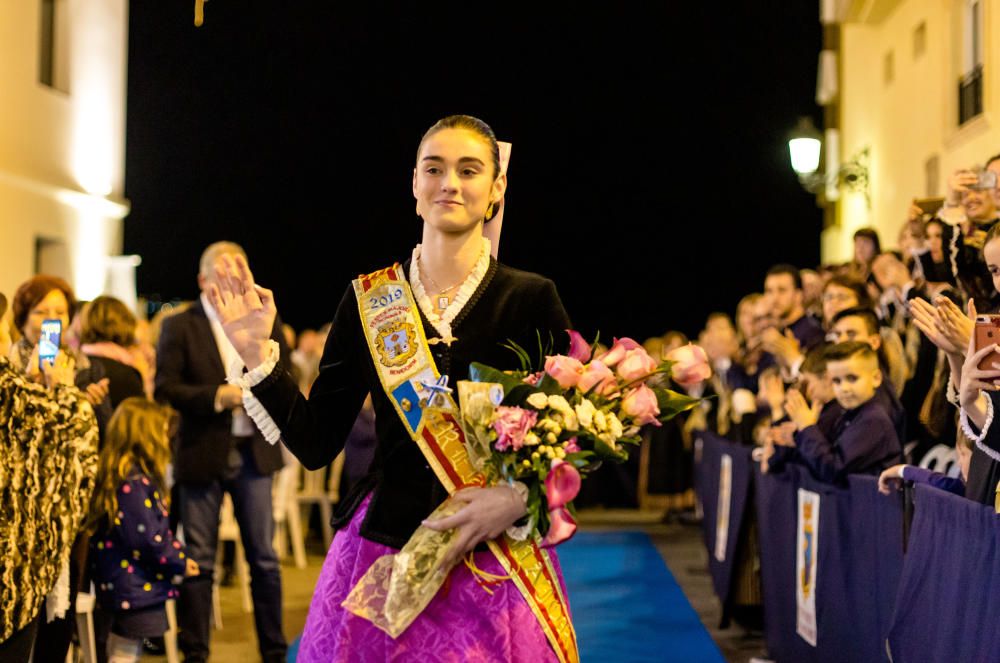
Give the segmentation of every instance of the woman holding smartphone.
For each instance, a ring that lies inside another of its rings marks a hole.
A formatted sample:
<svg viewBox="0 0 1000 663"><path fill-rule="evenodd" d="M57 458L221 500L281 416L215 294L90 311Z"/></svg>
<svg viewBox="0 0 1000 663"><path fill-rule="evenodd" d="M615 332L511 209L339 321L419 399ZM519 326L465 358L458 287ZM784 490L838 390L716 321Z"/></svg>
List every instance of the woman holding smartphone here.
<svg viewBox="0 0 1000 663"><path fill-rule="evenodd" d="M43 325L53 326L50 321L59 321L61 348L74 372L74 383L84 394L93 407L98 422L99 430L103 431L112 414L111 404L108 398L108 381L101 367L92 363L85 355L67 346L65 340L71 317L77 304L73 290L62 278L48 275L36 275L20 285L12 300L13 323L23 336L10 348L9 359L12 367L33 381L43 382L43 373L39 357L39 346ZM64 661L69 646L73 627L73 606L82 581L86 557L87 537L77 537L66 573L68 577L61 580L53 591L53 604L65 610L64 616L48 620L43 616L39 623L35 654L36 660Z"/></svg>
<svg viewBox="0 0 1000 663"><path fill-rule="evenodd" d="M947 356L951 370L951 384L957 386L957 394L949 396L960 408L960 424L964 432L975 444L968 474L966 497L991 506L1000 507L1000 427L992 421L1000 404L1000 355L996 351L996 345L985 341L989 338L980 334L982 341L977 345L974 329L977 316L976 301L969 299L967 316L947 297L937 296L933 305L921 299L911 300L911 310L915 325ZM991 277L993 289L1000 294L1000 225L996 225L987 233L982 250L982 256Z"/></svg>
<svg viewBox="0 0 1000 663"><path fill-rule="evenodd" d="M403 415L417 405L383 388L385 366L407 358L417 345L428 352L450 387L467 377L469 364L475 360L501 368L516 368L516 356L500 346L509 339L533 348L537 333L562 339L571 324L551 280L507 267L493 260L483 231L504 195L507 177L500 170L498 145L490 127L470 116L450 116L430 127L419 145L411 188L422 223L422 239L406 263L359 278L340 301L321 363L321 371L306 400L286 371L280 369L268 336L276 314L273 293L255 284L244 259L225 256L217 267L220 285L211 300L249 373L229 377L244 386L244 404L270 441L280 438L307 467L324 467L341 449L367 393L371 393L376 414L377 449L371 471L342 502L334 521L338 529L314 594L299 653L299 662L390 660L577 661L575 641L567 616L560 637L553 636L494 556L479 545L500 536L525 515L525 499L515 485L462 489L449 497L461 506L455 515L429 522L428 516L450 496L413 438ZM436 530L456 530L455 560L474 551L474 568L501 580L487 594L470 569L460 563L449 574L447 590L439 592L411 625L394 639L340 605L376 559L399 550L421 524ZM426 344L416 328L395 335L381 331L382 354L376 353L366 315L368 300L359 294L389 280L426 334ZM555 569L557 599L566 600L553 551L539 552Z"/></svg>

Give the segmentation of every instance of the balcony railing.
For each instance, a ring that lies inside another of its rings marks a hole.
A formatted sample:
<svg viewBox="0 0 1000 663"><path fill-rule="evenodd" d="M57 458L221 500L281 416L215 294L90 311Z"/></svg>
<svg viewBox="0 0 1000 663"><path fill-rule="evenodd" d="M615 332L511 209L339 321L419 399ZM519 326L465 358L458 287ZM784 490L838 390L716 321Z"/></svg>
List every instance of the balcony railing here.
<svg viewBox="0 0 1000 663"><path fill-rule="evenodd" d="M983 112L983 65L977 65L973 70L961 78L959 85L959 121L960 125L979 115Z"/></svg>

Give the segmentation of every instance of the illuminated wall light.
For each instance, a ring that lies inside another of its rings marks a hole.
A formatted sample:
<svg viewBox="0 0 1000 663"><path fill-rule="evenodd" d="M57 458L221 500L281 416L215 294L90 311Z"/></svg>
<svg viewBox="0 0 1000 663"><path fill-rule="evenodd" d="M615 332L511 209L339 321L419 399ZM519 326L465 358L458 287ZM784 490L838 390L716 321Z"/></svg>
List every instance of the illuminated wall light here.
<svg viewBox="0 0 1000 663"><path fill-rule="evenodd" d="M818 168L821 148L821 141L814 138L796 138L788 141L788 143L793 170L800 175L808 175L816 172Z"/></svg>

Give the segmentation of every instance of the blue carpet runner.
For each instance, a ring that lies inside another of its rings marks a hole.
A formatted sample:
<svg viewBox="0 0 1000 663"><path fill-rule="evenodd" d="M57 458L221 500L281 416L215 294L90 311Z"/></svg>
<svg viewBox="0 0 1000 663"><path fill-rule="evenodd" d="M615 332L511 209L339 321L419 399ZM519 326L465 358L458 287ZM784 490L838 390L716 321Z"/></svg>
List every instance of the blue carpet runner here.
<svg viewBox="0 0 1000 663"><path fill-rule="evenodd" d="M576 630L582 663L671 663L725 663L724 659L646 533L626 531L601 533L581 532L557 548L567 586L572 616Z"/></svg>
<svg viewBox="0 0 1000 663"><path fill-rule="evenodd" d="M580 532L558 548L583 663L726 663L646 533L625 531L602 533ZM297 637L290 647L287 660L295 663L299 642Z"/></svg>

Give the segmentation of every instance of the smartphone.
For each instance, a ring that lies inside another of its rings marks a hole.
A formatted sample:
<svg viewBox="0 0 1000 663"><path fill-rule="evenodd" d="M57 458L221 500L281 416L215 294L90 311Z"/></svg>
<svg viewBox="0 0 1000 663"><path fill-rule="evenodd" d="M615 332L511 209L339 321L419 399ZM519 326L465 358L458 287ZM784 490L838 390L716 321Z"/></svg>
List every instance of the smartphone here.
<svg viewBox="0 0 1000 663"><path fill-rule="evenodd" d="M977 183L970 188L981 190L988 190L996 188L997 184L997 175L994 171L984 170L977 173Z"/></svg>
<svg viewBox="0 0 1000 663"><path fill-rule="evenodd" d="M1000 315L994 314L978 314L976 318L974 329L974 342L975 350L978 351L987 346L1000 343ZM992 364L1000 359L996 353L988 355L982 359L978 367L982 370L995 370Z"/></svg>
<svg viewBox="0 0 1000 663"><path fill-rule="evenodd" d="M52 366L59 351L61 339L62 323L60 319L45 319L41 324L41 328L40 337L38 345L39 369L43 369L46 363Z"/></svg>

